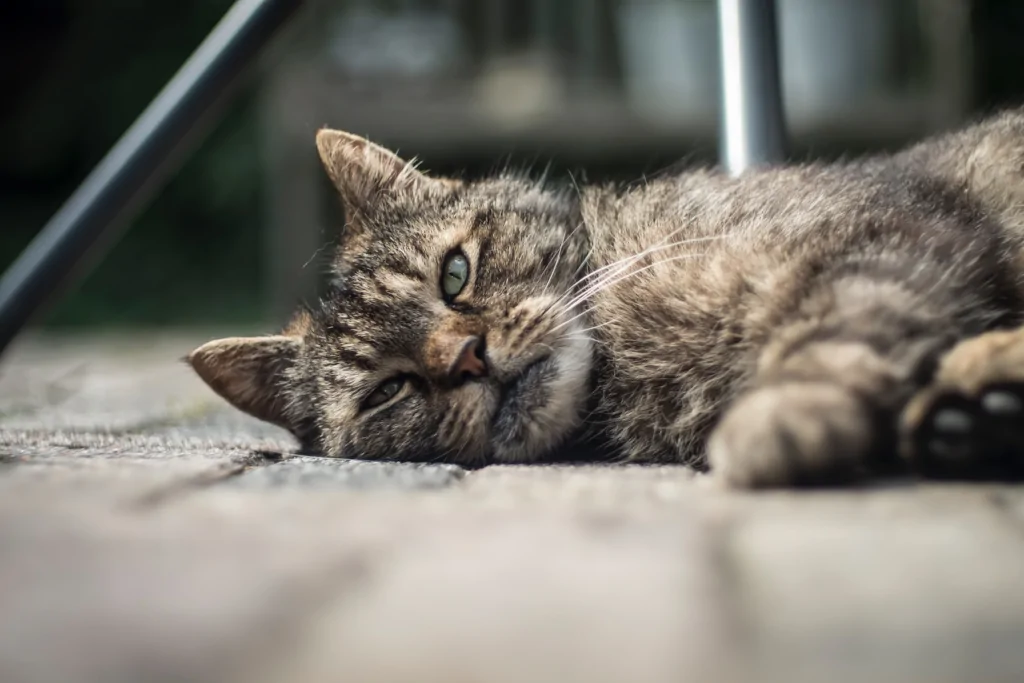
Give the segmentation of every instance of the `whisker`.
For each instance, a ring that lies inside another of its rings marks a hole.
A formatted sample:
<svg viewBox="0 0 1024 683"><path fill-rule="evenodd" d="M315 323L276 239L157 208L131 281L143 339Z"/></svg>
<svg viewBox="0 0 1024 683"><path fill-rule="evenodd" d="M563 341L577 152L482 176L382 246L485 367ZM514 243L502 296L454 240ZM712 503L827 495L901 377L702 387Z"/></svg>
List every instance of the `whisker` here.
<svg viewBox="0 0 1024 683"><path fill-rule="evenodd" d="M569 335L565 335L559 338L559 342L570 341L582 341L611 348L611 343L605 340L587 336L579 336L571 334Z"/></svg>
<svg viewBox="0 0 1024 683"><path fill-rule="evenodd" d="M563 237L560 244L554 261L551 267L551 271L545 284L545 291L549 288L554 275L557 271L564 248L567 242L572 239L578 231L583 225L582 220L574 229Z"/></svg>
<svg viewBox="0 0 1024 683"><path fill-rule="evenodd" d="M590 313L590 309L586 308L551 328L550 333L556 332L582 317Z"/></svg>
<svg viewBox="0 0 1024 683"><path fill-rule="evenodd" d="M613 268L617 269L610 278L622 272L638 261L652 254L674 247L725 239L731 237L733 232L722 235L682 240L666 244L656 244L636 254L605 265L593 271L576 281L572 287L549 306L548 310L561 303L568 297L579 293L576 289L586 282Z"/></svg>
<svg viewBox="0 0 1024 683"><path fill-rule="evenodd" d="M697 238L690 238L669 243L657 243L634 255L612 262L593 271L576 283L577 285L587 281L600 273L616 266L634 262L654 253L678 246L682 246L690 244L702 243L730 238L732 233L726 233L728 234Z"/></svg>
<svg viewBox="0 0 1024 683"><path fill-rule="evenodd" d="M582 260L580 264L573 273L572 276L575 279L579 275L580 271L584 269L588 266L589 262L594 250L592 245Z"/></svg>
<svg viewBox="0 0 1024 683"><path fill-rule="evenodd" d="M704 252L695 254L690 253L667 258L660 260L638 269L629 271L623 274L622 271L618 271L611 276L596 283L572 300L565 308L571 309L590 298L597 293L617 284L626 279L642 273L650 269L670 262L700 257L705 255Z"/></svg>
<svg viewBox="0 0 1024 683"><path fill-rule="evenodd" d="M583 334L597 330L604 327L608 325L617 323L621 321L621 318L614 318L606 321L602 323L592 326L588 328L584 328L580 330L573 331L578 334Z"/></svg>

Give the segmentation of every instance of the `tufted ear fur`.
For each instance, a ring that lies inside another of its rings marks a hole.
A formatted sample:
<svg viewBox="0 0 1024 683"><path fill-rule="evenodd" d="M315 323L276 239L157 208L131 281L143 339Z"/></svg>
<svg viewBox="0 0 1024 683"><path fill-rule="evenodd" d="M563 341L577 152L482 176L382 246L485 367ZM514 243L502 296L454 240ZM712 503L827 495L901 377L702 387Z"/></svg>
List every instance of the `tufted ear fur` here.
<svg viewBox="0 0 1024 683"><path fill-rule="evenodd" d="M303 421L300 407L289 403L289 389L294 389L295 379L292 372L303 343L300 336L279 335L247 338L237 337L214 340L202 345L190 353L186 360L200 377L218 394L238 409L258 418L285 428L302 438Z"/></svg>
<svg viewBox="0 0 1024 683"><path fill-rule="evenodd" d="M349 133L324 128L316 135L316 144L322 162L330 178L345 200L347 207L362 210L370 206L384 194L405 194L419 195L443 191L448 184L443 181L433 179L416 169L414 163L405 161L390 151L363 138Z"/></svg>

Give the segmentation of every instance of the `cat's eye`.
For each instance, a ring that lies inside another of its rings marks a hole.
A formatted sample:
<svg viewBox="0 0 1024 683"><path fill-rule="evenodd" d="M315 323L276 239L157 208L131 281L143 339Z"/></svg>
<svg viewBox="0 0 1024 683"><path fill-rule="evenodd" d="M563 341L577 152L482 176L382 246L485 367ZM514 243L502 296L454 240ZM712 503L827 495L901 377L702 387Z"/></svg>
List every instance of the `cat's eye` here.
<svg viewBox="0 0 1024 683"><path fill-rule="evenodd" d="M363 401L363 409L370 409L385 404L396 396L403 388L407 380L403 377L394 377L383 382Z"/></svg>
<svg viewBox="0 0 1024 683"><path fill-rule="evenodd" d="M469 278L469 262L465 255L459 250L455 250L446 257L442 267L441 282L441 288L446 300L452 300L464 290Z"/></svg>

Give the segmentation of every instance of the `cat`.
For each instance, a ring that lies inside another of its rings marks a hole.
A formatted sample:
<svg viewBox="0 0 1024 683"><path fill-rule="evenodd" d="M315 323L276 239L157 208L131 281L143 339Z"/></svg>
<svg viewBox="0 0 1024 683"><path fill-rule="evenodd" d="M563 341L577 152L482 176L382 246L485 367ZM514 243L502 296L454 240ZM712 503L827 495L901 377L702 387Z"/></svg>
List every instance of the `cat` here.
<svg viewBox="0 0 1024 683"><path fill-rule="evenodd" d="M892 473L951 478L1014 477L1024 473L1024 248L1024 111L1009 111L885 156L751 170L735 178L713 169L698 169L632 184L552 188L511 173L472 182L432 177L386 149L349 133L322 128L315 138L320 157L343 202L346 219L321 301L301 310L279 335L214 340L192 351L187 361L210 387L238 409L291 431L306 450L359 459L451 462L464 466L549 461L571 451L629 463L680 463L711 472L714 481L741 488L847 484Z"/></svg>

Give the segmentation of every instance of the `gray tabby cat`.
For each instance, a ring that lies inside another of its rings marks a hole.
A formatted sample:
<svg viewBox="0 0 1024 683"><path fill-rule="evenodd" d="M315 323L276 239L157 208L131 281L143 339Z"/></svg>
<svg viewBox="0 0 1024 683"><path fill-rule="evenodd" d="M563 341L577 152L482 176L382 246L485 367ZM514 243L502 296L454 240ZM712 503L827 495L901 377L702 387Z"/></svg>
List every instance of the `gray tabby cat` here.
<svg viewBox="0 0 1024 683"><path fill-rule="evenodd" d="M388 151L354 135L325 129L316 136L320 156L344 203L347 220L332 267L333 281L317 306L300 312L278 336L213 340L191 353L189 363L214 390L239 409L290 430L306 448L339 457L453 462L468 466L549 460L573 451L634 463L684 463L711 471L731 486L752 487L830 484L904 470L932 477L1013 477L1024 474L1024 278L1024 111L1000 116L888 157L831 165L807 165L750 172L736 179L714 171L695 171L624 187L587 187L578 192L556 191L508 174L476 183L431 178Z"/></svg>

